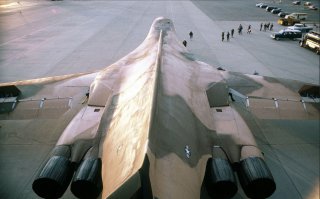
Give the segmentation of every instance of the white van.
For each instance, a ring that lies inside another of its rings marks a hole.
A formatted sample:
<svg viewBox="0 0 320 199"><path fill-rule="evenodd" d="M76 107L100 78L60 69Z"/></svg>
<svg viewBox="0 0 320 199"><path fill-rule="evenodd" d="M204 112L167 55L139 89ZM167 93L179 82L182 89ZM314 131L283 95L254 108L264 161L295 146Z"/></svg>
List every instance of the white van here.
<svg viewBox="0 0 320 199"><path fill-rule="evenodd" d="M286 19L291 18L293 18L301 20L306 20L308 15L307 13L292 13L290 14L285 16Z"/></svg>

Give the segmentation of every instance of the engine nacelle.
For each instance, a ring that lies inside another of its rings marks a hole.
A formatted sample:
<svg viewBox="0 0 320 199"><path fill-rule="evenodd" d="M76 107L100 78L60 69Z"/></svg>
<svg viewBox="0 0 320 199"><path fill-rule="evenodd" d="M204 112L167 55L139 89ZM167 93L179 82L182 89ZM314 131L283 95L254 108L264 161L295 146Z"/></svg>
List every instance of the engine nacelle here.
<svg viewBox="0 0 320 199"><path fill-rule="evenodd" d="M48 161L32 184L32 188L37 195L43 198L58 198L62 197L68 186L72 178L74 171L72 163L66 157L62 156L52 156Z"/></svg>
<svg viewBox="0 0 320 199"><path fill-rule="evenodd" d="M250 157L240 161L239 164L238 175L240 183L246 195L250 198L266 198L272 195L274 192L276 188L276 184L275 183L272 175L264 160L262 158L258 157Z"/></svg>
<svg viewBox="0 0 320 199"><path fill-rule="evenodd" d="M237 192L238 189L234 173L228 160L221 158L210 158L207 163L206 170L205 178L204 179L206 188L209 195L213 198L230 198L234 196Z"/></svg>
<svg viewBox="0 0 320 199"><path fill-rule="evenodd" d="M100 194L102 190L102 182L101 173L102 163L100 158L90 158L83 160L83 161L80 165L73 179L71 186L71 190L74 195L79 198L97 198Z"/></svg>

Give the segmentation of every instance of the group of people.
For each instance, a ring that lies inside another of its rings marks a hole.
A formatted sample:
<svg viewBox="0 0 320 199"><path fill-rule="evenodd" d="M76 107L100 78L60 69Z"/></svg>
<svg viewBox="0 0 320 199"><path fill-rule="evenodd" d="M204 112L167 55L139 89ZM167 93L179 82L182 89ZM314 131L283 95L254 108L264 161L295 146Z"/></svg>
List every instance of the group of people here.
<svg viewBox="0 0 320 199"><path fill-rule="evenodd" d="M225 34L225 32L222 32L221 36L222 42L225 40L225 36L226 34L226 40L229 41L231 36L232 39L234 35L234 29L231 29L230 33L229 31ZM268 23L263 24L262 22L260 25L260 30L261 32L263 28L264 31L268 30L272 31L273 29L273 23L268 22ZM242 35L243 26L240 24L238 28L238 34L241 35ZM251 26L249 23L247 30L247 34L251 34L252 31ZM193 32L191 30L189 33L190 40L192 40L193 36ZM187 42L186 40L182 40L184 41L182 42L185 47L187 47Z"/></svg>
<svg viewBox="0 0 320 199"><path fill-rule="evenodd" d="M228 42L230 40L230 34L232 38L233 38L234 33L234 29L231 29L231 35L228 30L227 34L226 32L226 38ZM241 35L242 35L243 26L240 24L238 28L238 34ZM249 25L247 29L247 34L251 34L252 30L251 29L251 25ZM222 32L221 38L222 36L222 42L224 41L225 37L225 32Z"/></svg>
<svg viewBox="0 0 320 199"><path fill-rule="evenodd" d="M193 36L193 32L191 30L189 33L190 40L192 40ZM182 42L185 47L187 47L187 41L185 40Z"/></svg>
<svg viewBox="0 0 320 199"><path fill-rule="evenodd" d="M231 29L231 34L229 32L229 30L226 34L227 41L229 41L230 40L230 34L231 36L232 38L234 34L234 29ZM222 33L222 41L224 41L224 37L225 33L223 31Z"/></svg>
<svg viewBox="0 0 320 199"><path fill-rule="evenodd" d="M274 24L269 22L264 24L262 22L260 25L260 30L261 32L263 28L264 31L268 30L272 31L273 29ZM243 26L240 24L238 28L238 34L241 35L242 35ZM251 26L252 25L248 25L247 32L247 34L251 34L252 31ZM227 41L231 40L230 39L230 33L228 32L226 33ZM222 38L222 42L223 42L225 38L225 34L223 31L221 36ZM232 29L231 32L231 37L233 37L234 31L234 29Z"/></svg>
<svg viewBox="0 0 320 199"><path fill-rule="evenodd" d="M268 30L272 31L273 29L273 23L269 24L271 23L270 22L263 24L262 22L260 25L260 31L262 31L262 27L264 31Z"/></svg>
<svg viewBox="0 0 320 199"><path fill-rule="evenodd" d="M240 24L238 28L238 34L241 35L242 34L243 26ZM247 32L247 34L251 34L252 30L251 29L251 25L248 25Z"/></svg>

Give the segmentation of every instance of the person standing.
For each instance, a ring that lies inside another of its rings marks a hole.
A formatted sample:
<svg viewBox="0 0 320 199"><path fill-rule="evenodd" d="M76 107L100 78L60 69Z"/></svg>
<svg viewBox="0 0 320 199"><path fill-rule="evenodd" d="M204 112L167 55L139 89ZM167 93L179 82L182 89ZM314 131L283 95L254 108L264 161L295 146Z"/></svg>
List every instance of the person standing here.
<svg viewBox="0 0 320 199"><path fill-rule="evenodd" d="M189 32L190 40L192 40L193 36L193 32L191 31Z"/></svg>
<svg viewBox="0 0 320 199"><path fill-rule="evenodd" d="M231 32L231 37L233 38L234 33L234 29L232 29Z"/></svg>
<svg viewBox="0 0 320 199"><path fill-rule="evenodd" d="M222 38L222 43L224 40L224 32L223 31L221 36Z"/></svg>
<svg viewBox="0 0 320 199"><path fill-rule="evenodd" d="M263 24L262 22L260 25L260 32L262 30Z"/></svg>
<svg viewBox="0 0 320 199"><path fill-rule="evenodd" d="M226 35L227 37L227 41L229 41L230 37L230 33L228 31Z"/></svg>

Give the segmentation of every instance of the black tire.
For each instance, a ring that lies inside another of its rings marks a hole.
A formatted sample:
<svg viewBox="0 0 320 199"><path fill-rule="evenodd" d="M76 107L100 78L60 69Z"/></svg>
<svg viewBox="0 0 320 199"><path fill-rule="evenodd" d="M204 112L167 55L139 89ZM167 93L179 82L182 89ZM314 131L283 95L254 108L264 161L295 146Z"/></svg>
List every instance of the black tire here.
<svg viewBox="0 0 320 199"><path fill-rule="evenodd" d="M275 41L276 39L278 42L279 38L280 37L275 37Z"/></svg>

